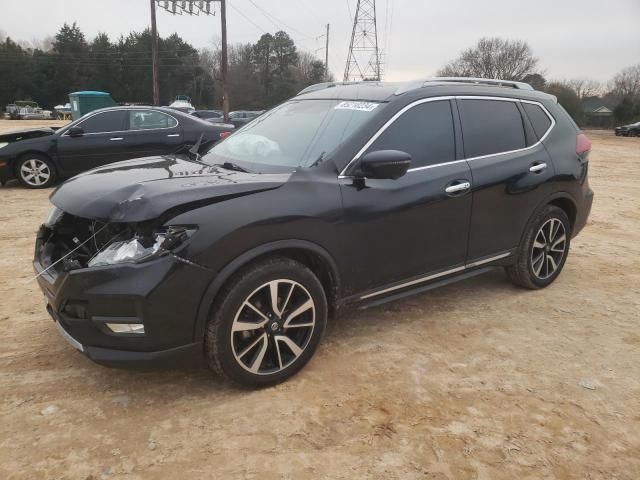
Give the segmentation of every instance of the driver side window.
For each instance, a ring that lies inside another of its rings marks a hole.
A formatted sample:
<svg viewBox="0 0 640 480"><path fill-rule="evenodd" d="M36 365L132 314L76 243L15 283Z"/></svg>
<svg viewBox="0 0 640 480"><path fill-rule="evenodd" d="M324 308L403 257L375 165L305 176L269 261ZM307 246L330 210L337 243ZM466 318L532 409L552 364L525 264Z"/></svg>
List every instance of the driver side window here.
<svg viewBox="0 0 640 480"><path fill-rule="evenodd" d="M399 150L408 153L412 159L410 169L448 162L455 160L455 138L451 105L447 99L419 104L413 107L400 116L379 136L369 148L367 153L380 150Z"/></svg>
<svg viewBox="0 0 640 480"><path fill-rule="evenodd" d="M122 131L124 128L124 120L125 112L118 110L113 110L95 114L85 120L80 122L77 126L83 129L85 134L98 133L108 133Z"/></svg>

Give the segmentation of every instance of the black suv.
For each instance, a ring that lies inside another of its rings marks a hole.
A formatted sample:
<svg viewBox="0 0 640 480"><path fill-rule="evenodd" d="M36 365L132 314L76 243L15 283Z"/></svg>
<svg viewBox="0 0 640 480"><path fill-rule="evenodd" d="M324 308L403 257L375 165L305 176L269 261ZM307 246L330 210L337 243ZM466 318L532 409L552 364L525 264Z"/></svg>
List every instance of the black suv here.
<svg viewBox="0 0 640 480"><path fill-rule="evenodd" d="M180 155L137 159L96 169L68 180L50 196L54 207L37 235L34 265L51 314L64 338L92 359L106 365L165 364L204 358L212 369L243 385L266 386L285 380L305 365L317 348L329 316L347 304L378 304L504 266L513 283L531 289L544 288L557 278L567 258L570 241L585 225L594 197L587 180L589 141L553 97L516 82L464 79L434 79L401 86L378 83L316 85L261 116L195 160Z"/></svg>

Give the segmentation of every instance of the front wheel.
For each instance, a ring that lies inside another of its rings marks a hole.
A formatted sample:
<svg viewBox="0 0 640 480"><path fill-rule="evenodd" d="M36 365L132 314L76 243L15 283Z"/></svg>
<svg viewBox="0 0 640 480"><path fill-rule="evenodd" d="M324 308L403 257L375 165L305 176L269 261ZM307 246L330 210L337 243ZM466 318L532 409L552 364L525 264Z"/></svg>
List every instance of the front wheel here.
<svg viewBox="0 0 640 480"><path fill-rule="evenodd" d="M16 166L16 171L18 179L25 187L35 189L51 187L55 181L55 170L50 160L43 155L31 154L20 159Z"/></svg>
<svg viewBox="0 0 640 480"><path fill-rule="evenodd" d="M545 287L553 282L559 275L564 265L569 251L571 227L570 222L564 210L552 205L547 205L531 222L516 255L516 263L505 268L509 279L516 285L530 289L537 289Z"/></svg>
<svg viewBox="0 0 640 480"><path fill-rule="evenodd" d="M274 385L291 377L307 363L317 348L326 325L327 315L327 301L322 285L318 279L306 266L288 258L273 258L249 267L233 277L221 294L206 332L205 352L210 368L225 377L244 386L255 388Z"/></svg>

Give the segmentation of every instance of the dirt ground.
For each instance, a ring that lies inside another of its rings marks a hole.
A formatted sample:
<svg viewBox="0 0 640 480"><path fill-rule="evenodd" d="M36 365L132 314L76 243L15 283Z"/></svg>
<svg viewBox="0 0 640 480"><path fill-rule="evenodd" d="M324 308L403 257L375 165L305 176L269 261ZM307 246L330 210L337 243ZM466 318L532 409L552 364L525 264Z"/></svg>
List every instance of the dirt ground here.
<svg viewBox="0 0 640 480"><path fill-rule="evenodd" d="M26 120L14 121L10 120L0 119L0 133L3 133L26 128L33 128L46 126L53 127L57 127L62 126L68 123L68 121L60 120L49 120L45 121L41 120Z"/></svg>
<svg viewBox="0 0 640 480"><path fill-rule="evenodd" d="M12 185L0 189L0 335L0 478L9 479L285 478L489 480L559 478L636 480L640 472L640 138L617 138L610 132L593 132L590 178L596 197L589 225L573 243L564 272L553 285L542 291L525 291L512 287L501 270L379 308L348 312L330 326L318 353L300 374L280 386L260 391L242 391L222 382L204 370L134 371L108 369L92 363L64 342L47 314L30 266L35 232L48 209L48 191L31 191Z"/></svg>

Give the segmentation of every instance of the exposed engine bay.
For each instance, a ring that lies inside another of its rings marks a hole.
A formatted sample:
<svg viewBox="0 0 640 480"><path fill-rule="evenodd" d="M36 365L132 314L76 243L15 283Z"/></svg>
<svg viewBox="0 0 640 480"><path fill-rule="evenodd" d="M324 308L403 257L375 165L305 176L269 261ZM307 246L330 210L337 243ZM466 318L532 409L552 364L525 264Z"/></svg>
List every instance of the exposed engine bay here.
<svg viewBox="0 0 640 480"><path fill-rule="evenodd" d="M194 230L183 227L159 227L153 222L127 223L109 223L73 216L54 207L38 233L35 256L40 262L42 267L53 275L83 268L124 263L133 263L164 255L188 238Z"/></svg>

